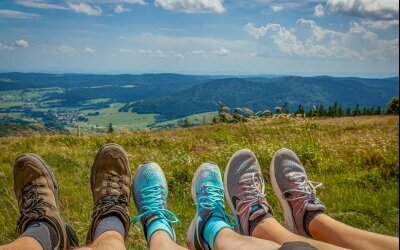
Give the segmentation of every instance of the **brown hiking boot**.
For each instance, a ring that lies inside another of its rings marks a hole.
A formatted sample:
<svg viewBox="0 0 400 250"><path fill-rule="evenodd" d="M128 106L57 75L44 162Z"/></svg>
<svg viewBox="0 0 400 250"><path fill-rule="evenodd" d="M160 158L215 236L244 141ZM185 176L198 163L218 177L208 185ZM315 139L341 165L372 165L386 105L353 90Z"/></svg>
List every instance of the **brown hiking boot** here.
<svg viewBox="0 0 400 250"><path fill-rule="evenodd" d="M53 226L58 236L59 241L57 245L56 249L68 249L79 246L78 240L71 226L64 221L59 212L59 202L58 197L59 187L54 174L50 168L40 156L33 154L24 154L17 158L13 169L14 181L14 189L20 211L20 217L17 223L18 234L22 234L27 228L32 221L44 221Z"/></svg>
<svg viewBox="0 0 400 250"><path fill-rule="evenodd" d="M117 215L123 223L125 228L125 234L124 239L127 236L130 225L130 220L128 208L130 197L131 177L131 173L127 157L122 147L117 144L105 144L97 154L94 161L91 172L91 188L93 196L94 206L92 213L92 222L87 237L86 244L91 244L94 239L94 233L101 219L109 215Z"/></svg>

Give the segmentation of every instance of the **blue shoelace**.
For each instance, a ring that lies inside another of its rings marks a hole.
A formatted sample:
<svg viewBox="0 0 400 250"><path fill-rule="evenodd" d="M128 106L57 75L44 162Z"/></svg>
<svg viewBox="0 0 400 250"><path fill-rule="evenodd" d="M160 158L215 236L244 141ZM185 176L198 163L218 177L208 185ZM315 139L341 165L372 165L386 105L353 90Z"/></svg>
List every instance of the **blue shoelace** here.
<svg viewBox="0 0 400 250"><path fill-rule="evenodd" d="M166 197L166 190L160 185L156 185L147 187L140 190L140 197L142 205L140 210L140 214L133 219L130 223L134 224L143 218L145 220L151 216L156 215L170 223L178 223L179 220L173 213L166 209L166 202L163 197Z"/></svg>
<svg viewBox="0 0 400 250"><path fill-rule="evenodd" d="M211 185L203 185L200 192L205 192L197 195L197 200L195 204L198 208L199 211L200 207L202 209L206 209L212 211L212 213L218 214L222 216L225 222L227 222L231 227L235 226L236 222L236 221L235 217L229 214L227 214L224 208L224 193L222 188L217 186Z"/></svg>

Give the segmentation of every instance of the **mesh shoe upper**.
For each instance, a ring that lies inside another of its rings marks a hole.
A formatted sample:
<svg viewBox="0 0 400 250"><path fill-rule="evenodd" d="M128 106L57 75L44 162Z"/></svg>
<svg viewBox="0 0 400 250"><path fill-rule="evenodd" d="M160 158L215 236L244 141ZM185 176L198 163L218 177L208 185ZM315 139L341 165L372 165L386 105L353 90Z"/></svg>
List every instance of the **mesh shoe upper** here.
<svg viewBox="0 0 400 250"><path fill-rule="evenodd" d="M220 170L214 163L203 163L197 170L193 178L191 189L192 196L197 208L197 212L189 228L187 238L188 245L190 249L211 249L211 247L205 242L203 234L208 232L203 232L205 226L208 220L212 215L220 218L228 224L233 225L234 218L226 213L224 207L224 196Z"/></svg>
<svg viewBox="0 0 400 250"><path fill-rule="evenodd" d="M304 236L309 236L304 227L304 216L307 211L325 211L325 206L316 196L316 189L323 184L314 182L308 180L307 175L303 166L295 153L287 149L281 149L274 156L271 167L271 179L274 191L282 204L285 211L285 223L289 230Z"/></svg>
<svg viewBox="0 0 400 250"><path fill-rule="evenodd" d="M272 214L272 209L268 204L264 196L264 181L261 173L261 169L254 153L247 149L243 149L235 153L231 158L226 168L224 177L225 191L229 206L236 216L238 223L235 229L238 233L245 235L250 235L250 222L267 213Z"/></svg>
<svg viewBox="0 0 400 250"><path fill-rule="evenodd" d="M171 224L179 221L177 217L173 213L168 210L167 205L168 188L166 180L162 170L159 165L153 162L147 162L140 165L136 173L132 190L134 201L138 211L138 215L132 222L133 224L140 220L143 226L146 238L148 238L147 233L147 227L154 219L164 219L164 222L168 224L167 227L174 233ZM175 238L174 234L173 238Z"/></svg>

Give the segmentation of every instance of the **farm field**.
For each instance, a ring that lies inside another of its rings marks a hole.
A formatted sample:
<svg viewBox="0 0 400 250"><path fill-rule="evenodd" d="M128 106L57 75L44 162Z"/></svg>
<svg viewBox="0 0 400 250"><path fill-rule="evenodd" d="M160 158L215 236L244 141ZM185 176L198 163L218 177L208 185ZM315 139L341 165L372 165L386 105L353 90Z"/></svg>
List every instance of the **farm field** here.
<svg viewBox="0 0 400 250"><path fill-rule="evenodd" d="M399 127L398 116L364 116L320 119L256 120L245 123L206 125L197 127L145 132L118 132L111 134L94 135L86 134L79 138L73 135L40 135L20 137L16 136L0 138L0 222L0 245L17 238L15 227L19 215L13 189L12 166L17 156L23 153L31 152L40 154L52 167L60 184L60 199L62 215L73 225L83 245L89 225L92 205L89 181L90 169L97 150L105 143L114 142L124 147L127 152L133 175L141 162L148 160L156 161L164 170L169 186L169 209L179 217L180 223L175 225L177 241L181 245L185 244L186 231L196 210L190 195L190 187L192 175L198 166L205 161L212 161L218 164L223 171L231 155L241 148L248 148L254 151L261 165L266 182L266 197L273 208L278 221L283 222L282 210L269 182L269 164L274 153L281 147L289 148L296 152L307 169L310 180L322 182L325 188L318 189L318 195L327 207L327 214L354 227L398 237L398 202L399 146L398 136ZM141 225L132 225L126 244L128 249L147 249ZM132 219L137 213L131 200L130 214Z"/></svg>

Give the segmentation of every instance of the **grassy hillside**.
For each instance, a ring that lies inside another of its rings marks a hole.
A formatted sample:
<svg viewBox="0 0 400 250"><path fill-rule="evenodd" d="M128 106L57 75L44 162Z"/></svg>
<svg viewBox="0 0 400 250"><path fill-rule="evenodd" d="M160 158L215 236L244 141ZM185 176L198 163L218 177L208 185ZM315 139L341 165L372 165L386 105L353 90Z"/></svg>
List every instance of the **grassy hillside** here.
<svg viewBox="0 0 400 250"><path fill-rule="evenodd" d="M255 152L263 169L266 180L266 197L274 209L277 219L283 222L282 211L269 183L269 165L274 152L282 147L290 148L297 153L308 171L310 179L323 182L325 188L319 189L319 197L326 203L328 215L356 227L384 234L398 235L398 131L399 125L397 116L379 116L377 117L348 117L335 119L274 121L261 120L242 124L229 124L209 125L193 128L151 132L120 133L110 135L77 137L73 136L41 136L0 138L0 229L0 245L18 237L15 228L18 217L18 211L13 189L12 166L16 157L25 152L34 152L40 154L53 168L61 186L60 197L62 214L74 227L83 243L87 233L92 205L89 181L90 168L96 152L104 143L113 142L121 144L129 154L130 165L133 173L142 161L151 160L158 162L165 171L169 187L169 208L180 218L181 223L175 226L178 244L184 244L187 229L195 211L189 192L192 174L203 161L214 161L223 169L233 153L242 148L249 148ZM131 226L127 243L129 249L146 249L146 244L140 225ZM131 213L132 219L137 213L131 201Z"/></svg>

